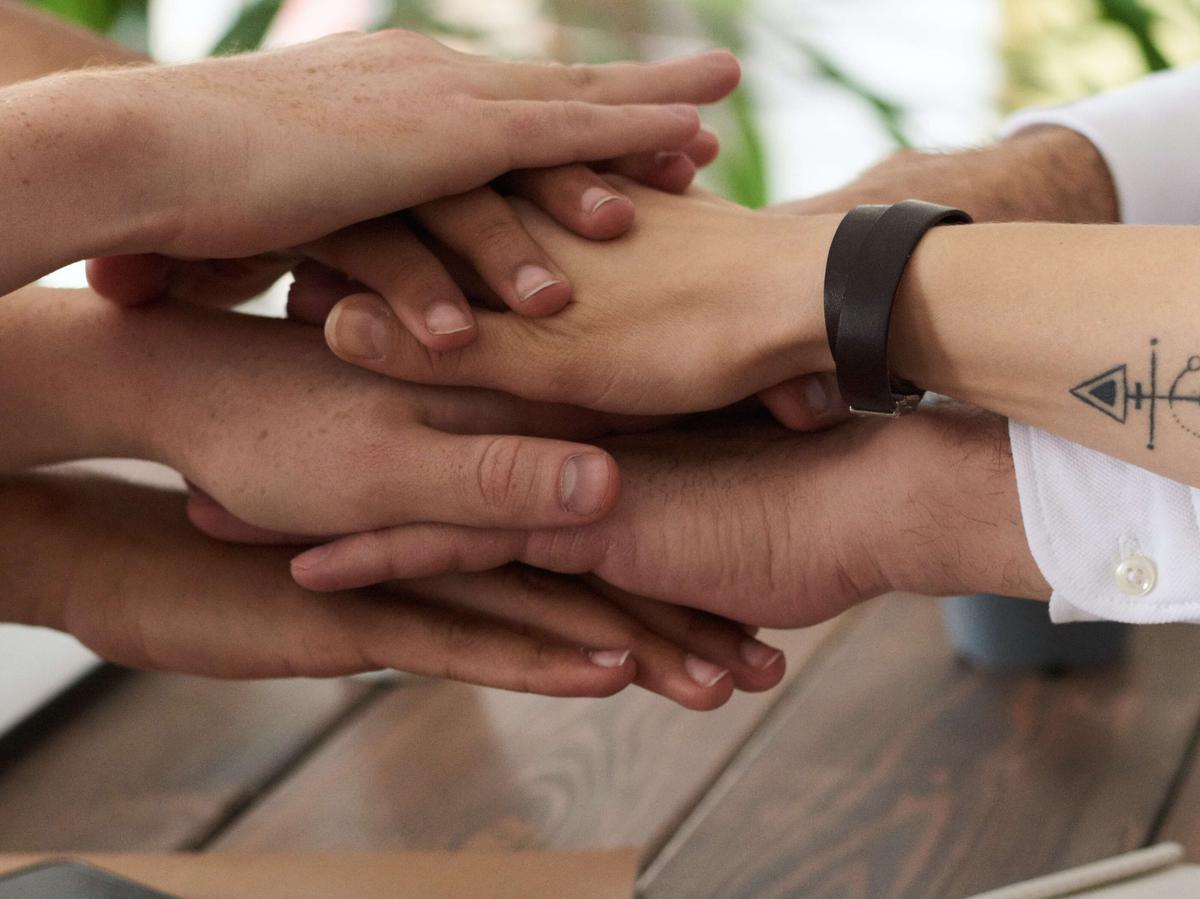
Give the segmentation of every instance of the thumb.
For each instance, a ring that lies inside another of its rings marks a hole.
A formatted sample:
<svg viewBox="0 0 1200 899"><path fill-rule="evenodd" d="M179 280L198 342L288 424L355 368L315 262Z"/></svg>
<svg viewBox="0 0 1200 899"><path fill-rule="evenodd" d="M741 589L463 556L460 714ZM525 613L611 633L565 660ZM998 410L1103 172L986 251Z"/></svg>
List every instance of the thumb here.
<svg viewBox="0 0 1200 899"><path fill-rule="evenodd" d="M835 375L831 373L816 373L796 377L760 392L759 398L781 424L791 429L799 431L813 431L828 428L849 418L849 410L841 396Z"/></svg>
<svg viewBox="0 0 1200 899"><path fill-rule="evenodd" d="M89 284L97 294L119 305L132 306L144 304L164 295L167 289L171 259L157 254L132 255L95 258L87 261L85 267Z"/></svg>

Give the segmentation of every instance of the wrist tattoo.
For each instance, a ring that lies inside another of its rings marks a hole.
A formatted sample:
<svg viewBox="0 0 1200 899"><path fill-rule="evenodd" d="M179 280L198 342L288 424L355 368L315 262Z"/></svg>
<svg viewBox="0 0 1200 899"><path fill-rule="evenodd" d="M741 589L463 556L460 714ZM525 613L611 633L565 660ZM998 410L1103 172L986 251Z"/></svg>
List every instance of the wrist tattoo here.
<svg viewBox="0 0 1200 899"><path fill-rule="evenodd" d="M1148 386L1137 380L1130 389L1129 365L1124 363L1105 370L1070 389L1070 394L1087 405L1121 424L1127 424L1131 413L1144 413L1147 430L1147 450L1155 449L1160 419L1169 421L1190 436L1200 439L1200 355L1190 356L1183 365L1169 365L1160 373L1158 338L1151 338L1147 371Z"/></svg>

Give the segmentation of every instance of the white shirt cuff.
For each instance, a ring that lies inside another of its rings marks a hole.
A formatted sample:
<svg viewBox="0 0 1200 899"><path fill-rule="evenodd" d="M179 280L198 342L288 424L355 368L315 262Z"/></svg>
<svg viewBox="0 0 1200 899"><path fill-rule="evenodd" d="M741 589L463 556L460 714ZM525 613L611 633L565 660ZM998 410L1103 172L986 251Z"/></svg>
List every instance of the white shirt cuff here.
<svg viewBox="0 0 1200 899"><path fill-rule="evenodd" d="M1110 620L1144 624L1200 620L1200 491L1027 425L1010 421L1010 436L1025 531L1034 558L1053 591L1049 610L1053 621Z"/></svg>
<svg viewBox="0 0 1200 899"><path fill-rule="evenodd" d="M1200 65L1156 74L1123 88L1060 107L1027 109L1012 116L1001 129L1004 138L1033 126L1052 125L1073 129L1091 141L1105 159L1113 179L1122 221L1133 224L1200 224L1200 166L1197 162L1197 148L1200 144Z"/></svg>

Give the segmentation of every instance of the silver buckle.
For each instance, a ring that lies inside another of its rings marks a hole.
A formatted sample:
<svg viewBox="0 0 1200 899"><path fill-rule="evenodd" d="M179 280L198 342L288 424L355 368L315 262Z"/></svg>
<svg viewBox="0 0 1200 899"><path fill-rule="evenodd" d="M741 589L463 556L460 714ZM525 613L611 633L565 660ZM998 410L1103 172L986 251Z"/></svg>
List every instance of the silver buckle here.
<svg viewBox="0 0 1200 899"><path fill-rule="evenodd" d="M893 395L894 405L892 411L884 412L867 409L859 409L852 406L848 410L852 416L868 418L872 417L893 419L915 412L921 401L923 395L917 394L909 394L898 397Z"/></svg>

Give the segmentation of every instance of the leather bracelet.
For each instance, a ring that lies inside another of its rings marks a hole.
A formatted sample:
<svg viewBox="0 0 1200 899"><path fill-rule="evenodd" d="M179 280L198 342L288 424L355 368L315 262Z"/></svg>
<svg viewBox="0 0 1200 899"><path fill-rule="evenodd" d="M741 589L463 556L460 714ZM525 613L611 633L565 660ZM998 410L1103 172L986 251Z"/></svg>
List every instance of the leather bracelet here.
<svg viewBox="0 0 1200 899"><path fill-rule="evenodd" d="M894 417L914 410L924 393L919 387L891 377L888 362L888 341L892 309L906 266L924 234L937 225L971 223L971 216L960 210L916 200L907 200L891 206L861 206L850 212L839 226L830 247L825 276L824 310L828 341L836 367L838 386L852 414Z"/></svg>

